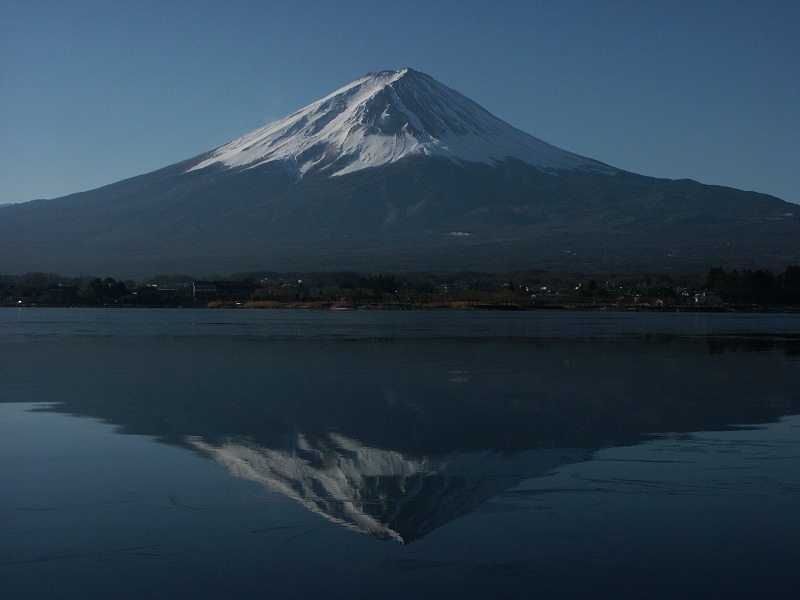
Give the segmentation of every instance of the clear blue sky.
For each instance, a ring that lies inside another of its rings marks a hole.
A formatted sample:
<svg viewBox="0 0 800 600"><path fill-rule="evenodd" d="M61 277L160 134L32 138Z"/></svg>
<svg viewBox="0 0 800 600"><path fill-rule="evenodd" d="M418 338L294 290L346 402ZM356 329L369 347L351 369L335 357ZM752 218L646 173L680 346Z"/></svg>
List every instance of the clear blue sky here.
<svg viewBox="0 0 800 600"><path fill-rule="evenodd" d="M771 194L800 203L800 3L795 0L711 1L445 1L230 1L0 0L0 203L54 197L98 187L197 155L306 105L367 72L410 66L465 94L505 121L554 145L635 172L659 177L687 178Z"/></svg>

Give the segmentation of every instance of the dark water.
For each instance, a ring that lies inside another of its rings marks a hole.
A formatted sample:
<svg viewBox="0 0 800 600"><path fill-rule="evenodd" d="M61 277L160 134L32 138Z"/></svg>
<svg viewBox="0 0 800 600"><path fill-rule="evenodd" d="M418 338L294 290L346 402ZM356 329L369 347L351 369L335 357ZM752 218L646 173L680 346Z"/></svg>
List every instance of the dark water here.
<svg viewBox="0 0 800 600"><path fill-rule="evenodd" d="M731 314L243 311L162 310L0 309L0 598L214 598L223 597L328 598L558 598L599 597L796 598L800 590L800 316Z"/></svg>

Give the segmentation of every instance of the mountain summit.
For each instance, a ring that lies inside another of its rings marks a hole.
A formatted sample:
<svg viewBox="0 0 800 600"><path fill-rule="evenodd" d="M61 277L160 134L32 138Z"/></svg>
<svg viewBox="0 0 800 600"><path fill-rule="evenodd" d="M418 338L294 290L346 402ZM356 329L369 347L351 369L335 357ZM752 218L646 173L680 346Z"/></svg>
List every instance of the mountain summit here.
<svg viewBox="0 0 800 600"><path fill-rule="evenodd" d="M190 170L198 170L217 163L230 167L251 167L278 160L299 178L308 173L318 173L334 176L395 162L412 155L442 156L459 163L475 162L493 164L511 158L545 169L591 168L612 170L607 166L554 147L503 122L469 99L422 73L406 68L399 71L384 71L364 76L285 118L252 132L218 148Z"/></svg>
<svg viewBox="0 0 800 600"><path fill-rule="evenodd" d="M555 147L510 126L459 93L420 72L404 69L368 74L287 117L194 158L94 190L54 199L0 206L0 273L48 272L144 277L159 273L221 274L250 271L341 270L373 271L501 271L543 269L594 272L637 269L780 268L800 262L800 208L771 196L683 180L657 179L623 171Z"/></svg>

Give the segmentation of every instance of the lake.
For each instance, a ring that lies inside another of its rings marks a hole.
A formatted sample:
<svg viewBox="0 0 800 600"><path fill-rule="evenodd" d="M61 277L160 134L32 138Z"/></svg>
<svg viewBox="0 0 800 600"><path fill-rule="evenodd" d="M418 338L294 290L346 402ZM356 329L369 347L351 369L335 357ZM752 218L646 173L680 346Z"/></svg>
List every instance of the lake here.
<svg viewBox="0 0 800 600"><path fill-rule="evenodd" d="M800 598L800 314L597 312L387 311L3 308L0 319L0 596L11 598L215 598L224 597L323 598Z"/></svg>

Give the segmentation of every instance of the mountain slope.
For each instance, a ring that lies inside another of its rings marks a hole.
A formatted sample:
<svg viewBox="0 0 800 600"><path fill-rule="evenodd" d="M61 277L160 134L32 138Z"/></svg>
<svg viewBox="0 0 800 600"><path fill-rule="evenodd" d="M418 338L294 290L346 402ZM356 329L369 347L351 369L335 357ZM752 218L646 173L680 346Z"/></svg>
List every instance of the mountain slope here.
<svg viewBox="0 0 800 600"><path fill-rule="evenodd" d="M181 272L199 275L254 270L334 269L393 270L506 270L522 268L605 270L640 268L706 268L710 266L780 268L800 262L800 208L770 196L682 180L656 179L622 171L556 148L503 123L471 101L421 73L407 69L366 76L282 120L187 161L94 190L60 198L0 207L0 273L19 273L32 270L134 276Z"/></svg>

